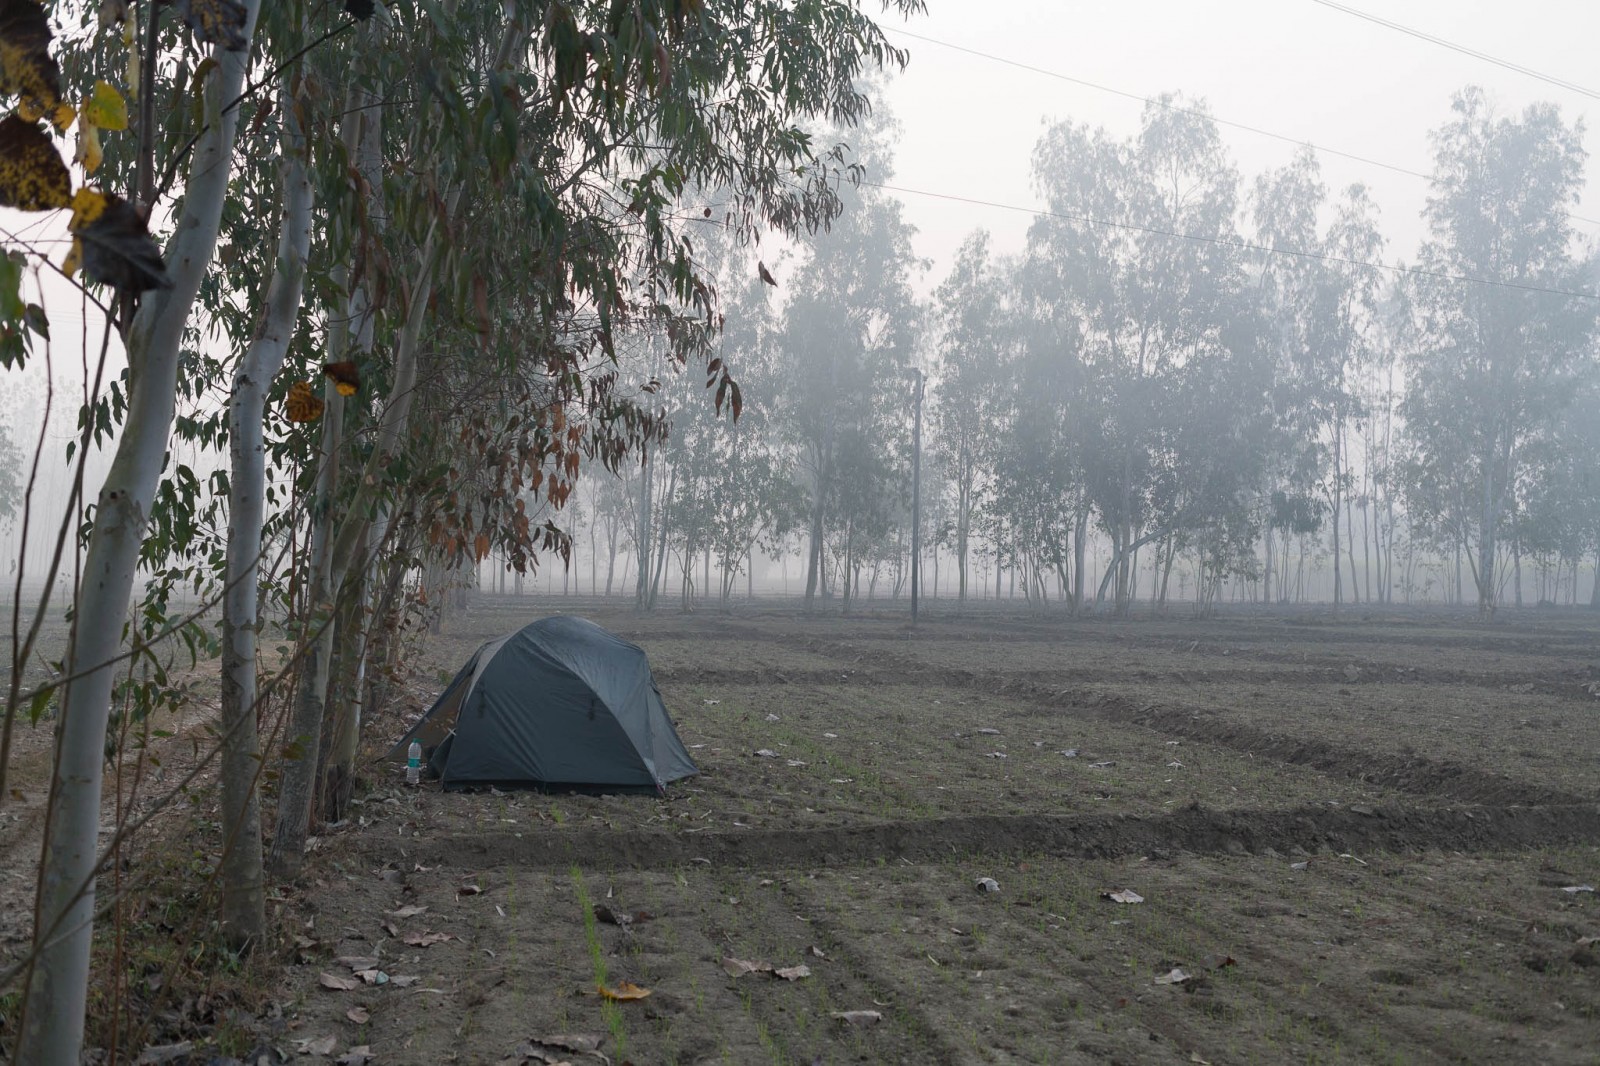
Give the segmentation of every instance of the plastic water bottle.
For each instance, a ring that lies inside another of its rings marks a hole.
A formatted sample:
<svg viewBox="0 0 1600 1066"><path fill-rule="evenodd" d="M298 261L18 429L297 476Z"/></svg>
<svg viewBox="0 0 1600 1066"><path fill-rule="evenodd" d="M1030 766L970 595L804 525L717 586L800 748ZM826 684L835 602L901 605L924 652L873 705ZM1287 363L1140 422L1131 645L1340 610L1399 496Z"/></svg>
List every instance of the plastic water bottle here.
<svg viewBox="0 0 1600 1066"><path fill-rule="evenodd" d="M420 762L422 754L422 748L419 741L413 740L408 749L406 780L408 785L415 786L419 784L420 778Z"/></svg>

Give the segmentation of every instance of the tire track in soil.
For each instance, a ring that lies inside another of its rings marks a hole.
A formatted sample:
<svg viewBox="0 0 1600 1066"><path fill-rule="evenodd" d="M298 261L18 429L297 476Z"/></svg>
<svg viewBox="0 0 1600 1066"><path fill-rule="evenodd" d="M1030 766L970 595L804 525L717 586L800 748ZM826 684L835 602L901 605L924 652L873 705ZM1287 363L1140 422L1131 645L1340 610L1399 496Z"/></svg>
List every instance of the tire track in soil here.
<svg viewBox="0 0 1600 1066"><path fill-rule="evenodd" d="M1044 939L1036 930L1011 920L1007 926L1024 934L1017 940L1003 938L1008 945L1023 941L1038 949L1013 953L1036 966L1049 966L1050 973L1030 972L1026 977L1034 987L1047 987L1061 998L1075 1000L1106 1015L1118 1010L1118 998L1099 985L1105 973L1078 961L1075 954L1062 951L1061 941ZM873 971L876 984L888 989L891 1002L922 1002L926 997L922 984L909 969L893 966L874 968L865 959L864 945L870 943L871 933L832 916L813 918L813 928L830 947L828 951L850 959L854 967ZM1140 1061L1140 1053L1148 1053L1152 1042L1170 1034L1151 1025L1147 1019L1137 1019L1138 1033L1094 1033L1087 1039L1075 1031L1075 1020L1055 1015L1051 1019L1074 1037L1076 1050L1101 1058L1124 1062L1131 1045L1134 1061ZM797 891L794 884L781 884L782 891L800 909L818 913L817 900ZM943 1060L956 1063L971 1058L954 1052ZM1014 1061L1014 1057L990 1056L991 1060ZM956 966L954 959L939 966ZM927 1021L937 1029L936 1021Z"/></svg>
<svg viewBox="0 0 1600 1066"><path fill-rule="evenodd" d="M1115 723L1137 725L1162 734L1205 743L1295 766L1306 766L1392 790L1438 799L1491 805L1580 806L1594 801L1589 797L1528 784L1451 761L1368 751L1289 734L1276 733L1229 721L1208 708L1142 704L1090 688L1046 686L997 672L985 673L940 667L906 655L881 652L874 659L898 668L919 670L925 681L1032 701L1045 713L1086 713ZM806 650L841 660L859 654L853 645L815 639L805 644Z"/></svg>
<svg viewBox="0 0 1600 1066"><path fill-rule="evenodd" d="M1311 666L1293 658L1283 658L1282 665L1301 667L1288 676L1274 675L1246 667L1196 668L1164 672L1108 667L1014 670L1003 675L1011 682L1042 685L1126 683L1130 681L1176 683L1198 688L1210 684L1249 684L1270 685L1286 681L1298 684L1350 687L1373 685L1449 685L1495 692L1517 691L1523 695L1540 695L1595 706L1597 697L1589 691L1590 676L1573 671L1574 681L1552 682L1547 674L1501 672L1489 678L1460 671L1369 665L1358 666L1359 676L1353 678L1345 671L1354 664ZM855 662L856 669L845 673L836 669L710 668L663 667L652 670L658 682L694 684L746 685L837 685L843 683L917 686L929 683L928 670L894 669L863 669ZM958 669L933 667L957 675Z"/></svg>
<svg viewBox="0 0 1600 1066"><path fill-rule="evenodd" d="M741 906L758 910L758 917L745 917L743 926L775 930L809 912L806 922L809 940L823 949L827 959L803 958L811 972L810 981L821 983L832 1006L837 1010L878 1009L885 1016L882 1024L853 1030L845 1021L826 1019L828 1047L822 1052L806 1047L803 1059L790 1047L793 1061L831 1061L834 1052L870 1052L876 1062L961 1062L964 1057L921 1006L918 997L902 987L834 932L828 919L819 916L812 900L805 900L789 886L775 883L776 896L747 891L741 892ZM780 1011L773 996L749 995L750 1008L771 1033L793 1028L793 1020ZM725 945L729 940L721 929L708 924L698 931L709 944ZM730 978L730 984L753 980L748 978Z"/></svg>
<svg viewBox="0 0 1600 1066"><path fill-rule="evenodd" d="M1143 639L1083 630L1056 630L1022 638L990 632L979 642L963 635L962 643L1065 645L1077 643L1109 644L1135 651L1204 654L1220 659L1300 668L1290 680L1346 686L1381 684L1443 684L1497 692L1512 690L1594 705L1600 692L1590 686L1600 684L1600 663L1568 668L1555 678L1547 671L1497 671L1490 673L1353 660L1348 656L1242 647L1193 638ZM1106 683L1170 679L1185 684L1244 682L1271 683L1282 679L1243 667L1207 667L1161 672L1109 667L1011 671L1003 676L1012 679L1038 678ZM850 653L852 664L899 662L906 670L860 669L852 676L888 684L927 683L930 666L915 656L879 647L867 649L817 637L801 637L807 650L839 659ZM828 683L837 673L826 670L771 671L712 668L706 669L667 668L656 672L658 677L686 681L704 680L728 683L803 683ZM718 634L790 647L795 635L745 628ZM1478 649L1540 655L1551 652L1553 644L1536 640L1524 648L1490 643ZM1359 644L1438 646L1438 641L1362 637ZM909 642L906 632L891 636L854 638L904 648ZM1600 643L1592 636L1572 643L1574 652L1584 646L1600 656ZM1459 642L1451 647L1475 647L1472 642ZM931 667L959 675L965 671Z"/></svg>
<svg viewBox="0 0 1600 1066"><path fill-rule="evenodd" d="M1023 816L988 815L893 821L822 828L703 832L690 835L608 829L575 829L523 834L453 834L416 841L362 840L356 845L373 860L530 868L565 868L575 864L669 870L698 863L741 868L815 867L875 863L881 860L939 861L957 857L1017 858L1032 855L1105 859L1153 854L1239 854L1302 849L1308 852L1404 852L1433 849L1479 852L1522 848L1600 844L1600 803L1574 805L1371 809L1370 813L1322 807L1219 811L1193 807L1161 815Z"/></svg>

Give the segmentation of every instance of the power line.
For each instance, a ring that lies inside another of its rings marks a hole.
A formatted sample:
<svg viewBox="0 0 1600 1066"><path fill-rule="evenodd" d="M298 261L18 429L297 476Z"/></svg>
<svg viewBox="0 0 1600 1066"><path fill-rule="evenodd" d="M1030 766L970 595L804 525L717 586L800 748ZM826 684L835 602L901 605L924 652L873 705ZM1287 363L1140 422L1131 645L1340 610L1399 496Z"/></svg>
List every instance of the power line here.
<svg viewBox="0 0 1600 1066"><path fill-rule="evenodd" d="M1315 152L1348 160L1431 182L1435 180L1432 175L1399 165L1351 152L1319 145L1304 139L1220 117L1203 110L1183 106L1162 98L1141 95L1005 57L893 27L884 27L887 31L944 48L1090 89L1208 121L1299 147L1307 147ZM1600 220L1566 212L1561 213L1570 220L1600 227ZM1321 4L1328 0L1312 0Z"/></svg>
<svg viewBox="0 0 1600 1066"><path fill-rule="evenodd" d="M1041 208L1034 208L863 180L861 185L883 190L1029 214L1036 217L1048 217L1097 226L1215 245L1246 251L1316 260L1405 275L1598 301L1600 295L1582 291L1559 289L1500 280L1478 278L1467 275L1353 259L1329 254L1261 244L1237 239L1184 233L1130 223L1115 222Z"/></svg>
<svg viewBox="0 0 1600 1066"><path fill-rule="evenodd" d="M1543 73L1539 71L1404 25L1332 0L1312 0L1312 2L1373 23L1471 57L1593 99L1600 100L1600 93L1559 77Z"/></svg>

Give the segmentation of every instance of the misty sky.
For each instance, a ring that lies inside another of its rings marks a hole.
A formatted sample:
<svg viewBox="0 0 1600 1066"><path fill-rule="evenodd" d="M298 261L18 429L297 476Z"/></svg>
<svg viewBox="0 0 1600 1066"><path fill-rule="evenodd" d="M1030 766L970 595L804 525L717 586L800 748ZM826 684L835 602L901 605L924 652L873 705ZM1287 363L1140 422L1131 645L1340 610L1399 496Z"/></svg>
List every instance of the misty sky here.
<svg viewBox="0 0 1600 1066"><path fill-rule="evenodd" d="M1215 116L1424 173L1432 171L1428 132L1448 120L1450 94L1472 82L1483 86L1503 113L1542 99L1558 103L1566 119L1600 113L1600 100L1554 86L1307 0L927 0L928 16L905 23L885 17L884 24L1144 97L1172 90L1206 100ZM902 127L894 183L905 187L1030 207L1039 206L1030 181L1030 155L1047 117L1105 126L1120 138L1136 133L1143 104L1109 94L894 34L894 42L912 48L911 68L890 85L886 100ZM1600 3L1559 0L1340 0L1343 4L1600 92L1595 42L1600 39ZM979 226L990 229L999 253L1020 250L1029 220L1026 214L905 195L906 216L918 229L917 252L933 260L929 285L943 277L964 234ZM1367 184L1380 208L1388 260L1415 258L1427 185L1421 179L1323 154L1319 156L1330 192L1357 180ZM1290 161L1293 145L1223 126L1223 136L1247 186L1259 172ZM1575 213L1600 219L1600 187L1589 159L1590 194ZM1600 238L1600 224L1578 224L1581 235ZM1591 121L1584 140L1591 154L1599 147Z"/></svg>

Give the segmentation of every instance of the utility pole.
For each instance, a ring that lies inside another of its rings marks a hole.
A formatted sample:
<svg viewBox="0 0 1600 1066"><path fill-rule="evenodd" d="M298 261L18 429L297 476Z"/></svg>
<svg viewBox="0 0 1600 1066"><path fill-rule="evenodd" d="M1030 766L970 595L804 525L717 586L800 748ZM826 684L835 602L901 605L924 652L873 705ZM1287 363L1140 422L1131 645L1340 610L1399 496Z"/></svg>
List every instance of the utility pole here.
<svg viewBox="0 0 1600 1066"><path fill-rule="evenodd" d="M920 464L922 409L924 378L921 368L912 368L916 383L915 387L913 447L913 505L911 551L911 617L913 626L917 623L918 613L920 578L920 549L921 545L920 524Z"/></svg>

